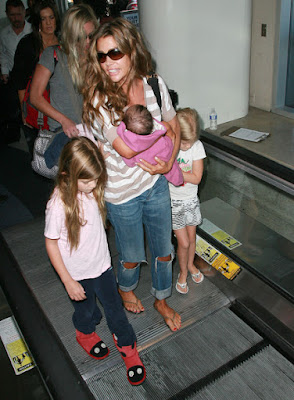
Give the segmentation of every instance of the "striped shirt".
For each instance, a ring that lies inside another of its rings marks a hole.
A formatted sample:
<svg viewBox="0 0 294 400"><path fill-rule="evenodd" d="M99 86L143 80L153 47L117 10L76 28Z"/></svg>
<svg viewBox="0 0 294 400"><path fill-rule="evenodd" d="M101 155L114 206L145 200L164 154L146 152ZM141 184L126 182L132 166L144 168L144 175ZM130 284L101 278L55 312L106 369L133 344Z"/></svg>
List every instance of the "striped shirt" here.
<svg viewBox="0 0 294 400"><path fill-rule="evenodd" d="M104 144L104 151L110 155L105 159L108 176L108 182L105 191L105 201L115 204L122 204L138 196L153 186L160 175L152 175L137 166L131 168L127 166L120 155L116 152L112 146L113 141L118 137L117 131L117 127L112 125L108 114L102 107L100 110L104 120L103 134L101 129L102 123L97 119L95 120L92 128L92 132L97 139ZM156 98L152 89L148 84L145 76L143 80L144 96L147 109L150 111L153 117L160 121L163 117L164 121L169 122L175 117L176 113L174 109L166 86L162 78L158 75L158 80L162 103L162 111L158 106ZM98 98L95 105L97 104Z"/></svg>

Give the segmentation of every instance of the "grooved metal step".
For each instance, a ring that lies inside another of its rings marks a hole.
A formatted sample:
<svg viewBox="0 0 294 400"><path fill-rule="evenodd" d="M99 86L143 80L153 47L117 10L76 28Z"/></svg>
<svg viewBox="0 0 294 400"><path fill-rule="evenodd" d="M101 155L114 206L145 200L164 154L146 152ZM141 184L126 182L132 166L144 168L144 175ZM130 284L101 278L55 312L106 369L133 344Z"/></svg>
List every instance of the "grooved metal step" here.
<svg viewBox="0 0 294 400"><path fill-rule="evenodd" d="M65 347L82 376L86 380L99 373L121 364L121 358L115 347L104 317L96 330L107 344L110 349L110 356L100 362L88 356L75 340L75 333L71 318L73 311L73 306L59 278L50 263L45 249L44 238L44 219L40 218L28 223L10 228L3 231L3 235L34 295L59 336ZM185 296L179 294L173 289L173 294L168 300L169 305L177 310L182 315L182 324L184 328L202 319L220 309L230 304L229 299L215 286L206 278L201 285L193 284L189 277L189 295ZM126 313L136 333L139 351L147 348L174 335L169 329L162 318L153 307L154 298L150 294L150 268L146 264L141 267L141 278L136 292L142 301L145 307L144 313L138 315L131 313ZM110 248L112 255L116 256L113 231L109 235ZM174 267L174 282L178 272L177 263ZM128 385L124 370L121 377Z"/></svg>
<svg viewBox="0 0 294 400"><path fill-rule="evenodd" d="M230 399L237 400L294 400L294 366L284 357L271 346L267 346L266 348L223 376L194 395L185 398L187 399L200 400L226 400Z"/></svg>
<svg viewBox="0 0 294 400"><path fill-rule="evenodd" d="M125 368L121 360L118 365L108 370L98 373L85 381L97 399L105 399L118 400L124 398L139 400L144 399L165 400L180 393L186 388L233 360L263 340L259 335L227 308L223 308L207 316L202 320L192 324L163 340L147 348L140 353L147 372L147 380L139 387L133 387L127 382Z"/></svg>

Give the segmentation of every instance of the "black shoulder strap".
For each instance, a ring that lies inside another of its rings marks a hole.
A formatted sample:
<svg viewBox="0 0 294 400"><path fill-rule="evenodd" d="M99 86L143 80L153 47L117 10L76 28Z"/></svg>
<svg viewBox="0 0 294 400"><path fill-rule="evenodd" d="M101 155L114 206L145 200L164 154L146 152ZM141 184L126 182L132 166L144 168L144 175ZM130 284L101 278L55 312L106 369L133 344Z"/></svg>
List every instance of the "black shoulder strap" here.
<svg viewBox="0 0 294 400"><path fill-rule="evenodd" d="M162 104L160 93L159 85L158 81L158 77L155 72L151 72L147 77L147 81L148 83L152 88L157 100L160 110L161 110ZM171 89L168 89L174 109L176 109L176 108L178 104L178 93Z"/></svg>
<svg viewBox="0 0 294 400"><path fill-rule="evenodd" d="M159 86L158 79L157 75L155 73L151 73L151 74L147 76L147 81L148 83L152 88L157 100L157 102L159 106L160 110L161 110L162 103L161 99Z"/></svg>

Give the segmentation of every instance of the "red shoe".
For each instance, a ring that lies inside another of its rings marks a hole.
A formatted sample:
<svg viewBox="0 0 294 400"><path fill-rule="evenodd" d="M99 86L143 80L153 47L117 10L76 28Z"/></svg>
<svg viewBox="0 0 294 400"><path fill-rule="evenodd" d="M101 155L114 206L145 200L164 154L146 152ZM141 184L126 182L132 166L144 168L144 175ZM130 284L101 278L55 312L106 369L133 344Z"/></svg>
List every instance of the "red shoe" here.
<svg viewBox="0 0 294 400"><path fill-rule="evenodd" d="M127 378L131 385L139 385L145 381L146 377L146 373L145 368L139 356L136 346L136 342L132 345L119 347L117 343L117 338L113 333L114 342L119 352L120 352L127 369Z"/></svg>
<svg viewBox="0 0 294 400"><path fill-rule="evenodd" d="M105 358L109 355L109 350L107 346L106 345L96 333L97 332L93 332L90 334L85 334L77 330L76 331L76 340L87 353L87 354L96 359L101 360Z"/></svg>

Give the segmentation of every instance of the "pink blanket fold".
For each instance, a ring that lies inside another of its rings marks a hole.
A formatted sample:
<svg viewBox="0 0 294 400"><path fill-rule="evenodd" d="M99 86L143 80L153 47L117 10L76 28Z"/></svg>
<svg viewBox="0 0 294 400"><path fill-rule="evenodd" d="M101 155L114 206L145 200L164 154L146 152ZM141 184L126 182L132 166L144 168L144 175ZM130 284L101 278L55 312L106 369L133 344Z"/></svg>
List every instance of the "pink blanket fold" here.
<svg viewBox="0 0 294 400"><path fill-rule="evenodd" d="M171 139L167 136L165 136L166 130L165 126L157 120L154 120L155 129L150 135L138 135L126 129L124 122L119 125L117 132L127 146L136 152L140 151L140 153L129 159L122 157L125 163L130 167L134 167L142 159L154 165L158 163L155 159L155 156L166 162L170 159L173 149L173 144ZM183 184L183 177L182 172L177 162L174 161L172 168L165 176L167 180L176 186Z"/></svg>

